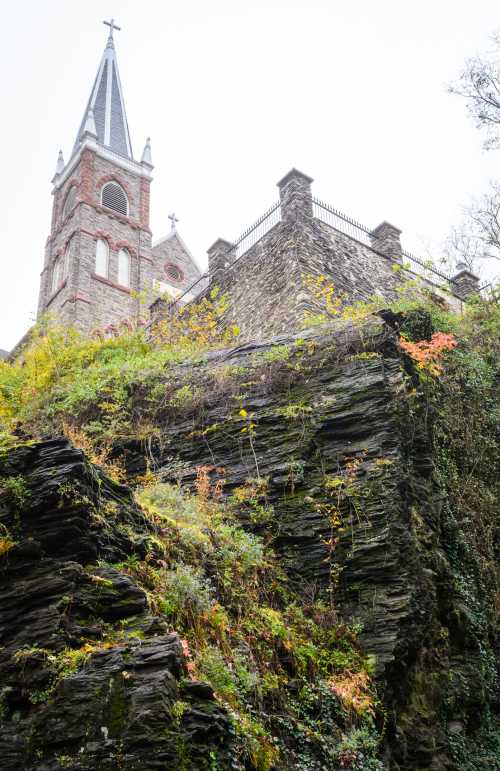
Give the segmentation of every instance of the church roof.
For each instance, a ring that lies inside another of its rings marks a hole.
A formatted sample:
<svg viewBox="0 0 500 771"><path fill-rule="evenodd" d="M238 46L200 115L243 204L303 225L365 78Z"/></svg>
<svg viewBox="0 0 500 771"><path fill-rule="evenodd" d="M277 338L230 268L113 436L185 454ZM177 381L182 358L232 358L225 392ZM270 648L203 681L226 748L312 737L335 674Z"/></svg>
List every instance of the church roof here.
<svg viewBox="0 0 500 771"><path fill-rule="evenodd" d="M181 237L176 229L172 229L167 235L160 238L152 244L152 248L153 252L157 251L159 247L169 241L176 239L184 252L186 256L191 262L197 271L201 274L202 272L199 266L197 261L194 257L184 241Z"/></svg>
<svg viewBox="0 0 500 771"><path fill-rule="evenodd" d="M111 21L109 35L106 46L83 117L76 140L73 152L77 151L88 122L89 111L93 111L93 115L98 143L118 154L133 160L133 157L128 126L113 37L113 29L116 28Z"/></svg>
<svg viewBox="0 0 500 771"><path fill-rule="evenodd" d="M0 360L4 360L8 359L9 355L9 352L5 350L1 349L0 350Z"/></svg>

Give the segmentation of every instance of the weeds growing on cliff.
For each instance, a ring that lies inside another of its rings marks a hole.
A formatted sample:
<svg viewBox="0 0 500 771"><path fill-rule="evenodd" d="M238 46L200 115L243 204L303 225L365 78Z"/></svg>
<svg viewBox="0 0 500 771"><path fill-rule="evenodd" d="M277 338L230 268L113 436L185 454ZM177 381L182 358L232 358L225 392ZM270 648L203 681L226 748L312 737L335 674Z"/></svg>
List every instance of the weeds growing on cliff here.
<svg viewBox="0 0 500 771"><path fill-rule="evenodd" d="M15 541L12 535L8 529L4 524L0 523L0 557L2 557L10 551L15 545Z"/></svg>
<svg viewBox="0 0 500 771"><path fill-rule="evenodd" d="M15 362L0 362L0 462L4 451L27 435L39 438L49 435L64 435L77 447L83 450L91 462L101 466L115 481L123 481L123 471L114 451L117 443L131 439L143 442L146 453L154 465L152 444L162 442L160 428L173 416L201 416L205 402L220 393L229 407L233 395L240 405L239 421L242 416L244 388L258 381L266 389L285 388L301 369L304 351L277 344L260 356L256 355L248 367L217 367L209 374L206 382L192 382L187 371L177 366L188 361L195 365L209 349L226 346L234 342L239 332L236 327L222 328L219 322L227 308L227 299L214 290L211 296L180 310L174 318L158 325L150 336L142 329L128 330L109 338L83 336L73 329L43 322L32 330L30 340ZM241 427L242 444L247 444L259 475L258 463L254 446L256 425L249 420ZM192 436L207 436L222 426L204 426L200 419L200 427L194 425Z"/></svg>
<svg viewBox="0 0 500 771"><path fill-rule="evenodd" d="M47 671L49 683L45 689L32 691L29 697L32 704L36 704L47 701L54 693L59 683L77 671L87 661L93 646L86 645L81 648L65 648L57 653L47 649L36 646L29 648L23 648L16 651L13 657L13 661L22 671L28 667L38 669L42 667Z"/></svg>
<svg viewBox="0 0 500 771"><path fill-rule="evenodd" d="M143 562L123 564L120 568L133 575L146 589L152 603L185 638L185 654L190 676L208 681L233 718L240 751L239 761L262 771L283 765L292 750L291 744L300 744L302 756L286 768L319 769L322 763L334 763L341 734L339 724L347 730L358 727L370 734L377 700L371 683L370 664L357 647L355 632L338 621L335 613L321 601L302 606L292 592L269 544L240 528L234 510L266 495L263 479L236 490L229 502L222 503L220 496L222 469L199 470L198 492L193 495L167 484L155 484L136 493L158 534ZM319 703L323 703L321 720L317 720Z"/></svg>
<svg viewBox="0 0 500 771"><path fill-rule="evenodd" d="M18 429L35 436L44 436L47 432L72 434L71 439L84 445L83 449L97 462L105 466L110 440L129 432L132 425L139 434L156 409L171 407L176 410L188 407L196 401L197 395L191 386L185 383L173 388L170 394L163 375L168 367L188 359L195 359L211 348L229 344L239 334L237 328L223 329L218 322L227 308L227 298L214 289L209 297L180 309L168 323L159 323L151 339L142 329L130 330L111 338L87 337L70 328L44 321L33 328L29 341L15 362L0 362L0 438L4 437L0 444L7 442Z"/></svg>
<svg viewBox="0 0 500 771"><path fill-rule="evenodd" d="M3 479L0 485L0 502L7 503L17 510L21 509L30 496L30 492L22 476L16 475L18 476L9 476Z"/></svg>
<svg viewBox="0 0 500 771"><path fill-rule="evenodd" d="M414 323L420 315L429 323L429 319L436 330L448 333L462 326L462 319L459 315L448 311L445 301L437 297L418 279L406 281L394 289L395 297L391 301L379 294L350 304L346 295L338 292L333 282L323 275L303 275L303 281L315 300L316 312L306 311L304 318L304 326L309 327L324 324L335 319L352 322L356 324L383 309L389 309L394 313L410 314ZM411 330L403 329L403 332L409 332L413 341L427 336L421 334L416 336L411 335Z"/></svg>
<svg viewBox="0 0 500 771"><path fill-rule="evenodd" d="M357 648L355 631L339 623L333 606L321 599L305 603L291 590L271 549L272 530L268 526L263 539L239 527L234 511L254 524L268 524L275 516L266 499L266 480L259 476L257 430L240 397L240 413L232 407L232 424L242 441L251 445L257 478L235 488L230 503L222 503L223 469L199 469L196 496L150 480L138 497L155 529L141 540L147 555L132 555L115 567L135 578L145 591L152 611L182 633L187 676L208 679L232 718L238 735L239 763L264 770L276 766L307 771L325 766L375 770L381 767L375 757L380 737L373 727L377 701L372 689L370 661ZM425 523L425 512L418 515L423 529L428 528L431 544L438 528L442 531L446 558L423 541L422 550L429 550L429 569L439 576L441 627L433 652L444 670L465 645L468 661L449 677L442 718L444 731L450 716L494 707L498 685L492 650L496 635L492 610L499 586L495 552L498 537L495 510L495 364L493 352L498 344L498 309L493 304L471 303L462 319L448 314L439 303L428 301L431 325L421 297L401 297L392 309L412 312L403 323L410 358L406 359L411 400L425 417L425 426L433 428L433 453L443 504L436 521ZM151 430L151 407L186 415L204 395L182 382L165 383L164 367L183 358L187 351L164 340L159 347L151 346L138 334L111 341L70 340L61 332L62 352L54 348L54 339L41 338L39 350L28 355L25 368L0 369L0 410L9 430L19 425L41 433L72 417L101 451L108 440L127 435L133 425L135 437ZM362 490L349 479L355 476L346 464L346 473L325 478L322 492L329 505L331 552L335 550L338 531L345 525L343 507L359 518L363 516ZM411 352L427 352L435 331L455 336L456 342L439 362L440 370L412 366ZM450 729L450 753L461 753L466 771L484 768L486 741L454 737ZM84 664L93 644L83 640L81 648L53 670L54 685ZM294 359L288 350L272 354L267 362L277 376L288 375ZM367 302L335 314L354 322L381 306ZM293 489L305 470L294 457L285 471L287 488ZM291 423L304 418L296 408L281 416ZM104 508L94 516L98 525L114 514ZM186 705L178 701L173 718L180 721ZM32 699L40 701L53 695L52 686ZM372 464L380 470L391 461L381 457ZM127 636L120 626L115 639ZM211 336L203 345L216 344Z"/></svg>
<svg viewBox="0 0 500 771"><path fill-rule="evenodd" d="M484 299L477 297L468 302L462 315L448 312L445 304L424 291L416 284L402 288L396 301L389 303L381 298L347 306L335 298L332 286L323 280L317 286L316 298L323 311L308 323L323 323L330 318L340 318L356 323L368 314L387 307L399 316L401 346L413 362L414 374L408 376L408 397L404 421L410 444L430 436L431 446L427 450L434 461L434 479L442 501L439 523L440 533L449 567L432 546L436 537L436 522L426 522L425 513L414 517L414 533L431 570L437 572L442 594L439 598L440 616L439 637L427 643L434 652L433 668L418 673L425 691L434 677L442 683L443 707L441 717L444 733L448 736L450 757L465 771L478 771L484 767L500 769L494 714L499 708L500 679L494 653L498 642L498 609L500 605L498 502L498 361L500 333L500 310L497 298ZM459 727L450 729L457 715L463 716ZM475 731L479 714L483 719L482 729ZM345 759L349 761L351 753L347 744Z"/></svg>

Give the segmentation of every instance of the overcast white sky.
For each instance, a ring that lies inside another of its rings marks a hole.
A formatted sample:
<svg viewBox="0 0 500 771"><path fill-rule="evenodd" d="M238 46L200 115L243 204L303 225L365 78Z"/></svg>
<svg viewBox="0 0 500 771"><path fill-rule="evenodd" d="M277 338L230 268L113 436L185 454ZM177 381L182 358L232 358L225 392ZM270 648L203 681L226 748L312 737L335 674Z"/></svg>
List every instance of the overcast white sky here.
<svg viewBox="0 0 500 771"><path fill-rule="evenodd" d="M459 216L461 206L485 188L489 178L498 177L499 153L481 150L481 137L467 116L464 102L448 94L445 86L458 74L466 57L489 50L491 33L500 28L499 0L421 0L417 3L399 0L189 0L176 3L148 0L87 0L83 3L65 0L0 1L0 43L2 183L0 187L3 247L0 262L0 348L11 348L30 325L36 311L39 278L52 203L50 182L60 146L68 159L108 34L101 20L113 16L123 30L114 34L134 152L140 158L145 138L151 135L155 178L152 188L152 226L155 239L169 231L168 214L174 209L179 218L179 231L200 263L206 265L206 250L218 236L232 240L278 198L275 184L293 165L314 178L313 193L371 227L386 219L403 229L403 243L408 249L422 254L424 241L440 242Z"/></svg>

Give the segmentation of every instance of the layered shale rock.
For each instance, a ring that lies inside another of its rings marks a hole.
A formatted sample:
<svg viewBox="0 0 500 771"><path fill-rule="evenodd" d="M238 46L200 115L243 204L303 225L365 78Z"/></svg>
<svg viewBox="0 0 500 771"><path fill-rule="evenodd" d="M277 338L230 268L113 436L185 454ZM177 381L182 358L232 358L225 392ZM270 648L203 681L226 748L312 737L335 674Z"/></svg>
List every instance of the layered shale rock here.
<svg viewBox="0 0 500 771"><path fill-rule="evenodd" d="M69 767L89 771L99 770L176 768L187 750L196 767L207 768L210 750L224 748L230 735L228 720L216 703L210 686L187 680L180 638L149 611L145 593L131 578L115 568L99 567L99 562L118 562L131 556L144 557L150 533L148 523L133 502L129 491L111 482L85 461L81 452L70 447L65 440L54 440L13 450L2 464L0 522L18 541L3 557L0 578L0 668L2 729L0 733L0 765L2 771L45 770ZM173 716L174 704L183 702L183 715ZM95 642L82 650L81 637Z"/></svg>
<svg viewBox="0 0 500 771"><path fill-rule="evenodd" d="M163 479L191 484L200 465L224 468L225 494L259 476L267 481L267 497L275 509L275 545L291 577L304 593L314 594L331 583L332 566L327 541L332 530L327 508L333 501L327 480L339 486L338 501L343 509L343 519L333 563L343 569L338 596L347 615L360 619L366 628L361 640L375 657L380 674L393 662L405 627L417 617L423 623L432 591L416 548L410 509L422 499L426 511L439 509L438 493L429 481L432 464L430 449L420 426L409 426L408 392L413 386L404 366L394 330L379 317L361 326L342 323L331 326L327 333L307 332L210 355L209 362L186 372L182 366L166 387L174 396L189 384L192 395L181 408L167 408L161 417L162 433L144 452L143 444L129 443L123 448L131 475L144 472L148 460ZM250 437L245 429L249 420L254 424Z"/></svg>
<svg viewBox="0 0 500 771"><path fill-rule="evenodd" d="M450 737L472 736L481 725L477 715L494 707L498 696L486 689L485 644L489 631L475 628L476 621L457 599L458 530L444 504L443 491L436 478L429 417L416 372L400 351L396 327L402 320L388 314L357 325L343 323L212 354L196 364L180 366L165 375L163 407L156 413L157 430L145 439L117 442L115 454L124 460L131 480L152 468L161 479L193 486L199 466L210 467L215 478L224 479L224 495L230 496L253 480L275 514L261 521L243 500L238 512L244 526L271 539L298 595L305 599L332 595L340 616L361 626L360 642L373 660L386 713L384 763L392 771L462 771L450 748ZM183 680L184 663L179 638L149 611L143 590L119 570L98 566L146 553L150 526L125 489L111 483L62 440L12 450L2 468L3 479L20 480L7 486L11 496L2 496L1 521L18 541L3 559L0 581L0 669L4 726L0 738L1 768L57 769L64 766L59 756L77 757L73 769L210 768L209 755L214 748L224 768L231 768L229 721L208 686ZM85 668L72 674L69 653L83 633L102 641L105 624L122 625L124 645L90 652ZM471 578L471 596L479 611L488 600L478 595L478 576ZM179 720L172 708L178 698L190 705ZM189 744L187 766L181 759Z"/></svg>
<svg viewBox="0 0 500 771"><path fill-rule="evenodd" d="M477 728L476 717L498 701L497 687L478 688L473 671L481 671L480 681L497 680L490 652L480 663L481 651L491 646L491 634L483 624L482 639L472 634L472 610L465 610L456 587L471 570L477 575L467 579L470 602L484 618L491 617L493 597L484 593L480 567L461 566L457 557L464 539L452 512L445 505L443 487L438 483L432 445L432 418L426 394L411 361L402 356L398 341L401 330L427 340L433 332L428 314L416 312L405 318L387 311L362 323L339 322L320 328L212 354L207 363L180 369L165 382L165 409L159 418L160 435L149 444L130 442L120 447L132 475L152 465L162 478L192 484L199 464L224 468L225 492L229 495L249 478L262 477L267 481L266 497L275 508L275 520L267 525L246 520L247 526L271 534L281 559L301 595L312 599L323 591L333 591L341 616L362 626L360 641L373 659L387 707L386 762L390 769L460 769L449 753L449 745ZM331 502L342 509L341 527L331 527ZM179 408L176 398L188 382L192 395ZM243 430L252 424L251 437ZM241 418L241 407L249 417Z"/></svg>

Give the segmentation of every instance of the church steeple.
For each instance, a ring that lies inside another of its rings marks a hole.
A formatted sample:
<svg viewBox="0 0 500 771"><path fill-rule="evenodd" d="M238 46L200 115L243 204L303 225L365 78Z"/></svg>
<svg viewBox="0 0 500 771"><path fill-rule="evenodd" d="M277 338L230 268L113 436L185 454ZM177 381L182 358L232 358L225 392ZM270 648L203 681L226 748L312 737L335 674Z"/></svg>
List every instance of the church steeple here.
<svg viewBox="0 0 500 771"><path fill-rule="evenodd" d="M93 117L97 142L117 154L132 160L133 157L122 89L119 74L113 36L114 29L119 30L113 19L109 22L104 22L110 29L109 36L91 93L83 117L76 140L73 152L77 150L88 128L89 114L93 112Z"/></svg>
<svg viewBox="0 0 500 771"><path fill-rule="evenodd" d="M109 36L80 126L73 154L66 165L60 153L53 181L53 203L50 235L46 243L44 266L40 279L39 314L52 313L65 324L73 325L86 334L95 330L114 331L122 321L143 319L138 297L144 292L164 293L165 277L171 282L168 286L175 293L192 283L194 267L184 265L184 257L178 251L188 253L178 237L164 240L157 252L152 251L150 221L150 189L153 168L150 138L137 159L133 158L112 33L119 29L111 19Z"/></svg>

